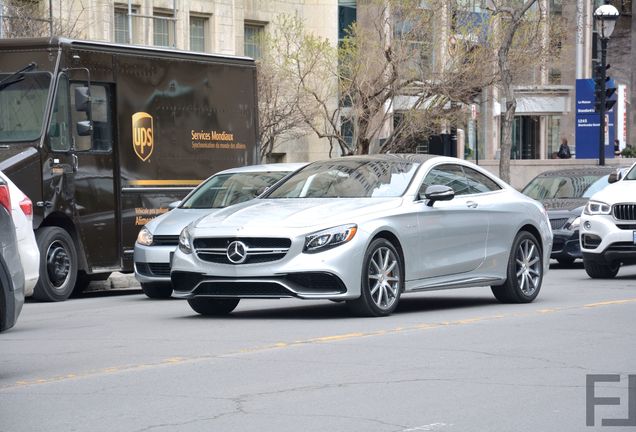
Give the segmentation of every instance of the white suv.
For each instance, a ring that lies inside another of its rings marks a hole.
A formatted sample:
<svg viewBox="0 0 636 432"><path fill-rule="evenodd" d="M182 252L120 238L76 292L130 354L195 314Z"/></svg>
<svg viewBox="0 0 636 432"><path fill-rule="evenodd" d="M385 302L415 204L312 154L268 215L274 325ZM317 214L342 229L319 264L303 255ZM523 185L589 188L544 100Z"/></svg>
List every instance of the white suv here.
<svg viewBox="0 0 636 432"><path fill-rule="evenodd" d="M591 278L614 278L622 265L636 264L636 164L634 164L624 176L620 176L617 181L591 197L582 214L580 224L580 240L585 270Z"/></svg>

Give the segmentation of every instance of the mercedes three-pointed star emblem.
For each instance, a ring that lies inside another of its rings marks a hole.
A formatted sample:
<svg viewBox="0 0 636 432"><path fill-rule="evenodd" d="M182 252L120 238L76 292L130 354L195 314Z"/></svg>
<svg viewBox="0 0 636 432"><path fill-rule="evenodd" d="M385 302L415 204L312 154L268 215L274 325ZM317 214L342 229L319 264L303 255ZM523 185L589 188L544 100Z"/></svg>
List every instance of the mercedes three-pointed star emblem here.
<svg viewBox="0 0 636 432"><path fill-rule="evenodd" d="M239 264L244 262L246 260L247 256L246 246L243 242L239 241L233 241L228 245L226 253L227 257L229 261L235 264Z"/></svg>

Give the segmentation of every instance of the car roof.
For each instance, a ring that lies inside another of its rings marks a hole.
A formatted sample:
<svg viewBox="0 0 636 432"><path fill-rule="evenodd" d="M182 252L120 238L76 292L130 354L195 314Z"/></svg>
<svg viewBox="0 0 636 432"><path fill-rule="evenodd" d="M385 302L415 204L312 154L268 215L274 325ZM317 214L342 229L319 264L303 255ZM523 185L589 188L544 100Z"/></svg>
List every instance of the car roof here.
<svg viewBox="0 0 636 432"><path fill-rule="evenodd" d="M385 154L359 155L350 156L346 156L330 159L328 161L358 160L363 161L377 160L381 161L408 162L422 164L427 161L436 158L442 158L442 156L426 154L406 154L398 153L394 154L389 153ZM319 162L323 162L328 160L318 161Z"/></svg>
<svg viewBox="0 0 636 432"><path fill-rule="evenodd" d="M536 176L537 178L544 177L574 177L595 175L600 177L611 173L615 171L617 167L607 166L593 166L589 167L573 168L546 171L541 173Z"/></svg>
<svg viewBox="0 0 636 432"><path fill-rule="evenodd" d="M222 174L254 172L291 172L303 167L308 164L305 161L300 163L275 163L267 164L251 165L227 169L219 172L216 174Z"/></svg>

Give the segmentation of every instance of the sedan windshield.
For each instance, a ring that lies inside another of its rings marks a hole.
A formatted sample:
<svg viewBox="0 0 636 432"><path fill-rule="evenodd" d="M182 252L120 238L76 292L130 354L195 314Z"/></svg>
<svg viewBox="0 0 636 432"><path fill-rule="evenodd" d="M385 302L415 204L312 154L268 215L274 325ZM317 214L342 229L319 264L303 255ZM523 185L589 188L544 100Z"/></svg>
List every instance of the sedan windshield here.
<svg viewBox="0 0 636 432"><path fill-rule="evenodd" d="M404 193L419 165L410 162L378 160L368 160L352 159L350 160L326 161L312 164L297 172L269 194L265 198L332 198L397 197Z"/></svg>
<svg viewBox="0 0 636 432"><path fill-rule="evenodd" d="M222 208L254 198L265 189L284 177L289 172L277 171L272 172L250 172L221 174L213 176L194 190L183 202L179 208L207 209L216 208Z"/></svg>
<svg viewBox="0 0 636 432"><path fill-rule="evenodd" d="M524 189L522 193L536 200L561 199L575 199L585 197L589 197L609 184L608 181L608 175L603 176L595 175L582 175L578 176L567 176L539 177L532 180Z"/></svg>
<svg viewBox="0 0 636 432"><path fill-rule="evenodd" d="M0 81L6 79L0 90L0 135L0 142L32 141L40 138L51 77L49 73L37 72L39 73L24 73L14 77L7 74L0 74Z"/></svg>

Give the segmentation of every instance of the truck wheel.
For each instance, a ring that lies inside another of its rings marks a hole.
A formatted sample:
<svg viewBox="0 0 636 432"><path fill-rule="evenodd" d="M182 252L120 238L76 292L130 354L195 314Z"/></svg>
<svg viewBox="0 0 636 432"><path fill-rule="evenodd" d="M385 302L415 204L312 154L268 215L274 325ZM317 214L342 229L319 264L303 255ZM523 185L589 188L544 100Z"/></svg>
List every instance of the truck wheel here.
<svg viewBox="0 0 636 432"><path fill-rule="evenodd" d="M614 278L617 274L621 265L618 263L605 264L584 260L584 267L586 271L590 278L599 279L610 279Z"/></svg>
<svg viewBox="0 0 636 432"><path fill-rule="evenodd" d="M64 229L57 227L42 227L36 233L36 239L40 253L40 277L34 289L33 298L42 301L64 301L70 296L74 289L78 271L78 263L77 254L74 243L71 237Z"/></svg>
<svg viewBox="0 0 636 432"><path fill-rule="evenodd" d="M140 283L141 287L143 291L146 296L152 299L166 299L171 297L173 290L171 283Z"/></svg>
<svg viewBox="0 0 636 432"><path fill-rule="evenodd" d="M211 316L227 315L233 311L239 303L240 299L226 299L208 298L204 297L202 298L196 298L188 299L188 303L194 311L202 315Z"/></svg>
<svg viewBox="0 0 636 432"><path fill-rule="evenodd" d="M542 251L540 246L534 235L526 231L518 233L513 244L509 258L507 270L507 279L502 285L492 286L491 289L496 299L503 303L528 303L533 301L539 293L541 287L543 274L543 266Z"/></svg>

